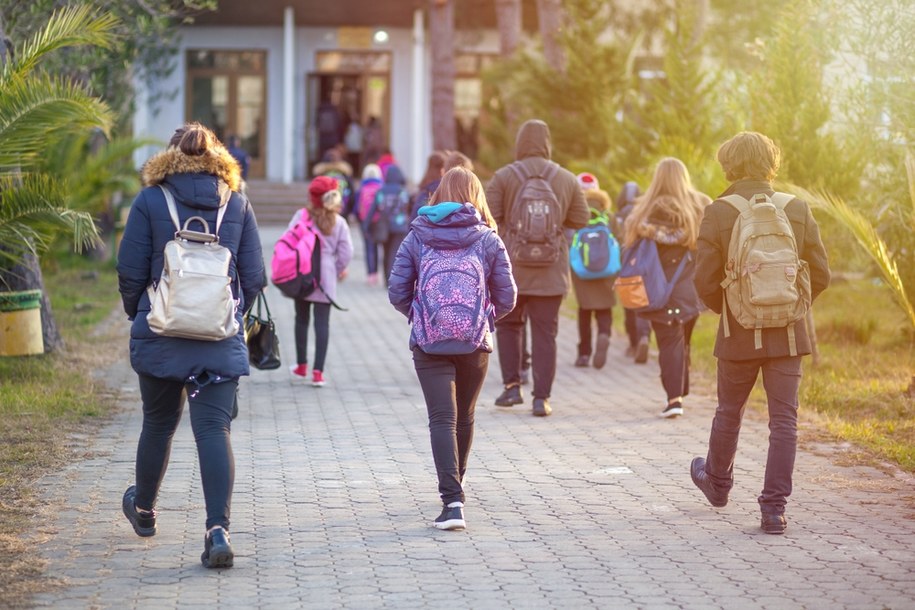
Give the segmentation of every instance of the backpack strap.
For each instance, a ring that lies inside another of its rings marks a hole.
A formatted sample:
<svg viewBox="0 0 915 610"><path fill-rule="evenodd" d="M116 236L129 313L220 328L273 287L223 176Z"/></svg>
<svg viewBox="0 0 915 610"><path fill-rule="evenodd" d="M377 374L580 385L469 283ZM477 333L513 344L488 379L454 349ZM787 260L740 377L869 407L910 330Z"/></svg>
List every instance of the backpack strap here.
<svg viewBox="0 0 915 610"><path fill-rule="evenodd" d="M177 211L176 202L172 193L165 185L159 184L158 186L163 192L171 219L177 231L181 231L182 229ZM221 200L217 212L217 216L214 234L218 239L218 232L227 209L228 205L228 201L231 196L231 190L227 188L221 193Z"/></svg>
<svg viewBox="0 0 915 610"><path fill-rule="evenodd" d="M784 210L788 203L795 199L794 195L786 193L778 192L774 192L771 198L772 203L779 209Z"/></svg>
<svg viewBox="0 0 915 610"><path fill-rule="evenodd" d="M726 202L736 209L741 214L751 209L751 205L750 201L739 195L734 194L726 196L720 198L721 200Z"/></svg>
<svg viewBox="0 0 915 610"><path fill-rule="evenodd" d="M522 185L526 179L530 177L530 173L524 163L520 160L510 163L509 167L518 179Z"/></svg>

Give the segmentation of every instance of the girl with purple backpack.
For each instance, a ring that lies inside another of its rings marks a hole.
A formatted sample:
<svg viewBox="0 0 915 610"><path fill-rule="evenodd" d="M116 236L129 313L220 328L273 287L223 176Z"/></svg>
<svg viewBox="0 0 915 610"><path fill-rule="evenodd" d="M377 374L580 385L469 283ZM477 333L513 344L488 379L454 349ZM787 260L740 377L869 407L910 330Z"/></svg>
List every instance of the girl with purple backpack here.
<svg viewBox="0 0 915 610"><path fill-rule="evenodd" d="M443 510L432 526L446 530L465 528L463 482L473 437L475 405L487 372L489 356L493 349L491 332L497 319L509 313L515 307L517 292L509 258L488 207L481 183L472 171L457 166L447 172L426 206L420 208L408 234L396 254L388 287L390 303L412 323L409 345L413 353L414 365L426 402L433 455Z"/></svg>

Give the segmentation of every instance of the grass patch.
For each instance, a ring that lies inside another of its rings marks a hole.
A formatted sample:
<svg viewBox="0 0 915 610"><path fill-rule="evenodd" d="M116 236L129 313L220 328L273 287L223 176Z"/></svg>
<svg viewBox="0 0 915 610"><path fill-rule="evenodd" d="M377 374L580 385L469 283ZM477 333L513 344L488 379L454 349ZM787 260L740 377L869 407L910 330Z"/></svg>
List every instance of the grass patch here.
<svg viewBox="0 0 915 610"><path fill-rule="evenodd" d="M111 263L99 263L74 257L65 259L53 270L44 272L45 286L58 327L65 341L65 349L58 353L23 357L0 357L0 607L22 606L30 594L48 585L32 545L25 543L21 536L29 527L38 507L33 484L40 476L69 460L68 434L86 428L108 413L113 403L108 389L91 373L121 357L124 338L119 333L105 332L102 322L111 315L118 300L116 274Z"/></svg>

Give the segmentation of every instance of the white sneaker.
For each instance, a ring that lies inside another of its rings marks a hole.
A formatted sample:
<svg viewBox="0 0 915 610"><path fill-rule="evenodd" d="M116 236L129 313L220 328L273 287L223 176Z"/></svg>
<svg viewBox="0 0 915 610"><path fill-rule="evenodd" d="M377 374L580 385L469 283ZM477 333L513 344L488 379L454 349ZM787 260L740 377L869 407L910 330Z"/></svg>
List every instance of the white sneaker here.
<svg viewBox="0 0 915 610"><path fill-rule="evenodd" d="M671 418L681 416L683 415L683 407L681 402L677 402L668 405L659 415L662 418Z"/></svg>

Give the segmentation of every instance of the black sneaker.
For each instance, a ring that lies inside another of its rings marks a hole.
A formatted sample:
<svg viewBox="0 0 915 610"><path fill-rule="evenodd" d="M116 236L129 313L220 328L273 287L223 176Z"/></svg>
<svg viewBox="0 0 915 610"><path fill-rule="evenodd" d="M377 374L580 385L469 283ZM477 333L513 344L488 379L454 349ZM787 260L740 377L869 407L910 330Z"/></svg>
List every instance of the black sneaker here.
<svg viewBox="0 0 915 610"><path fill-rule="evenodd" d="M216 527L205 536L205 549L201 557L201 561L204 567L209 568L228 568L233 566L234 562L234 553L230 543L229 534L221 527Z"/></svg>
<svg viewBox="0 0 915 610"><path fill-rule="evenodd" d="M702 491L711 505L715 507L723 507L727 505L729 492L715 487L705 470L705 466L706 460L701 457L697 457L692 460L690 470L692 480L696 486Z"/></svg>
<svg viewBox="0 0 915 610"><path fill-rule="evenodd" d="M510 407L514 405L521 404L524 402L522 395L520 386L516 385L505 389L501 395L495 400L495 405L505 407Z"/></svg>
<svg viewBox="0 0 915 610"><path fill-rule="evenodd" d="M787 526L787 522L784 514L776 513L767 513L763 512L761 518L761 529L768 534L783 534L785 531Z"/></svg>
<svg viewBox="0 0 915 610"><path fill-rule="evenodd" d="M607 359L607 354L610 344L610 335L602 333L597 336L595 351L593 362L593 367L596 369L601 369L605 366Z"/></svg>
<svg viewBox="0 0 915 610"><path fill-rule="evenodd" d="M433 526L438 529L445 530L463 530L466 526L463 513L463 505L460 503L454 503L444 507L438 518L433 522Z"/></svg>
<svg viewBox="0 0 915 610"><path fill-rule="evenodd" d="M543 417L551 415L552 411L551 407L547 398L536 398L533 401L532 410L533 416Z"/></svg>
<svg viewBox="0 0 915 610"><path fill-rule="evenodd" d="M122 504L123 513L131 524L136 534L142 537L149 537L153 536L157 533L156 520L157 511L145 512L141 513L135 506L136 489L136 485L130 485L123 495Z"/></svg>
<svg viewBox="0 0 915 610"><path fill-rule="evenodd" d="M677 417L683 415L683 409L682 402L679 401L672 404L668 404L664 410L659 414L660 417L665 418L670 418Z"/></svg>

